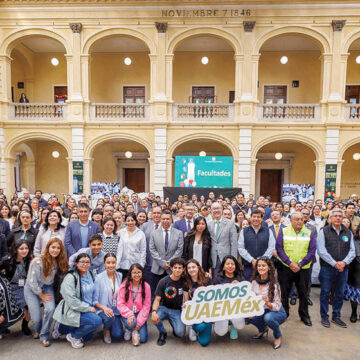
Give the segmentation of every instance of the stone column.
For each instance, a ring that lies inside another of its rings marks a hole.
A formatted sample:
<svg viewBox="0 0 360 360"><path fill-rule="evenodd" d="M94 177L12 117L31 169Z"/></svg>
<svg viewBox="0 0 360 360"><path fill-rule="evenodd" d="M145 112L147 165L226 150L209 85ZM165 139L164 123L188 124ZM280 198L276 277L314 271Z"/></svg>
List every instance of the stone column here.
<svg viewBox="0 0 360 360"><path fill-rule="evenodd" d="M15 191L15 187L14 168L15 158L11 157L4 159L6 172L6 180L5 193L8 199L12 199L11 198Z"/></svg>
<svg viewBox="0 0 360 360"><path fill-rule="evenodd" d="M325 161L323 160L315 160L314 162L316 167L315 182L315 195L314 193L315 200L318 199L324 199L325 189Z"/></svg>
<svg viewBox="0 0 360 360"><path fill-rule="evenodd" d="M336 194L337 196L341 196L341 182L342 170L342 166L344 162L344 160L338 160L337 163L337 170L336 187Z"/></svg>
<svg viewBox="0 0 360 360"><path fill-rule="evenodd" d="M239 187L241 187L244 194L247 198L251 190L251 157L252 135L252 128L240 128L239 135L239 144L238 179L237 183Z"/></svg>
<svg viewBox="0 0 360 360"><path fill-rule="evenodd" d="M165 126L160 128L155 128L154 134L155 138L154 165L153 177L154 181L154 188L149 190L155 191L157 195L163 196L163 188L167 183L167 171L166 167L167 145L167 130ZM152 174L151 167L150 168L150 174Z"/></svg>
<svg viewBox="0 0 360 360"><path fill-rule="evenodd" d="M256 166L258 159L256 158L252 158L250 164L250 193L254 195L255 197L260 195L261 194L256 194ZM257 180L260 181L260 179Z"/></svg>
<svg viewBox="0 0 360 360"><path fill-rule="evenodd" d="M82 54L80 58L81 58L81 92L83 97L84 107L84 112L83 116L85 121L88 121L90 117L90 97L91 77L90 66L91 60L91 56L88 54Z"/></svg>
<svg viewBox="0 0 360 360"><path fill-rule="evenodd" d="M11 63L12 59L8 56L2 54L0 57L0 116L3 121L8 119L9 115L9 111L8 107L11 102Z"/></svg>

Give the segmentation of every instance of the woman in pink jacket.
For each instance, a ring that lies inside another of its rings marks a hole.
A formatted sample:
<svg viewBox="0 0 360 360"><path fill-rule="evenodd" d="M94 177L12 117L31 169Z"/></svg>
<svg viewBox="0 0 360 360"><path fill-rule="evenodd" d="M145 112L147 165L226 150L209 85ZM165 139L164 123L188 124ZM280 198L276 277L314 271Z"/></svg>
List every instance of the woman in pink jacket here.
<svg viewBox="0 0 360 360"><path fill-rule="evenodd" d="M126 279L121 285L118 291L117 298L117 307L124 321L125 329L124 339L128 341L131 337L133 345L136 346L146 342L148 337L147 328L147 324L146 322L149 315L151 304L151 292L149 284L145 282L143 274L143 268L140 264L136 263L130 266L128 276Z"/></svg>

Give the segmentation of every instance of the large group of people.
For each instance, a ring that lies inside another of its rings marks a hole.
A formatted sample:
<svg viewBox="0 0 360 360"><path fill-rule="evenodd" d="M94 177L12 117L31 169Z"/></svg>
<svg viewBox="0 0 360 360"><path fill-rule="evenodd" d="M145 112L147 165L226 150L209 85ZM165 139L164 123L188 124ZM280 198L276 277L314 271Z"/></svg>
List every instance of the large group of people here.
<svg viewBox="0 0 360 360"><path fill-rule="evenodd" d="M329 328L332 323L343 328L348 327L340 316L344 300L350 300L352 312L350 319L353 323L358 320L357 307L360 301L360 202L355 194L347 201L335 200L298 202L293 199L288 203L274 202L262 195L256 199L251 194L247 200L241 192L232 200L209 191L208 197L180 195L174 203L150 193L141 200L135 192L130 196L106 195L92 205L85 194L76 199L68 195L62 205L54 193L46 201L39 189L32 197L27 191L8 200L0 190L0 338L10 332L9 328L20 320L23 334L38 339L44 347L49 347L51 340L63 337L76 349L82 348L101 328L104 342L108 344L116 340L131 341L135 347L148 340L148 322L152 322L159 332L157 343L160 347L166 343L167 332L163 321L168 320L176 337L184 337L187 331L190 340L206 346L211 342L212 333L236 339L239 331L247 325L253 324L259 331L252 338L260 341L270 328L274 336L273 349L280 349L282 342L281 324L290 316L290 304L295 305L298 300L298 316L305 326L313 326L308 309L311 304L311 287L314 276L319 279L321 325ZM181 312L199 287L240 282L249 280L253 292L262 298L265 311L259 316L198 323L187 327L181 320ZM329 304L333 312L329 318Z"/></svg>

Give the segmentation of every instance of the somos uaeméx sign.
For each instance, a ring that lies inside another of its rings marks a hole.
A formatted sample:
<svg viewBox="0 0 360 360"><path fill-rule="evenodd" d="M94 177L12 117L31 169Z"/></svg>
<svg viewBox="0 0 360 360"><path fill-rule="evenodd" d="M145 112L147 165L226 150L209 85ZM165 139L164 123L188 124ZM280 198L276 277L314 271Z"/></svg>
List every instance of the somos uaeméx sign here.
<svg viewBox="0 0 360 360"><path fill-rule="evenodd" d="M251 290L251 282L244 281L239 283L219 285L215 285L197 288L192 299L186 302L181 315L181 319L184 324L189 325L205 322L214 322L224 320L229 320L239 318L245 318L262 315L264 312L264 302L261 296L257 296Z"/></svg>

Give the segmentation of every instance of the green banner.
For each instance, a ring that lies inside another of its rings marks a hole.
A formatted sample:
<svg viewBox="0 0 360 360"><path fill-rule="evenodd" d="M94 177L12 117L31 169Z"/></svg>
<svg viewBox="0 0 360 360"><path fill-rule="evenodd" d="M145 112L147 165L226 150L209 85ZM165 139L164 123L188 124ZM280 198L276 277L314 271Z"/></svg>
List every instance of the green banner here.
<svg viewBox="0 0 360 360"><path fill-rule="evenodd" d="M335 164L327 164L325 170L325 192L324 199L334 199L336 192L336 185L337 169L337 165Z"/></svg>
<svg viewBox="0 0 360 360"><path fill-rule="evenodd" d="M175 186L180 187L196 187L219 188L231 188L233 185L233 157L227 156L175 156Z"/></svg>
<svg viewBox="0 0 360 360"><path fill-rule="evenodd" d="M83 193L83 161L73 161L73 194L79 194Z"/></svg>

